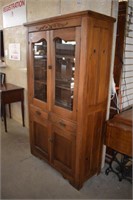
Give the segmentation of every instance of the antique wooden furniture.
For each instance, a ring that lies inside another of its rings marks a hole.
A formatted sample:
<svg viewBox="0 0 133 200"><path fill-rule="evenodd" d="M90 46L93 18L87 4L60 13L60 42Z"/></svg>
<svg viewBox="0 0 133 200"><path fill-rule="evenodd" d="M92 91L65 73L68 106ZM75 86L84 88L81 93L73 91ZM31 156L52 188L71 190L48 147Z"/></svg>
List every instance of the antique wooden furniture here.
<svg viewBox="0 0 133 200"><path fill-rule="evenodd" d="M28 28L28 46L29 50L28 61L28 83L29 105L30 137L31 153L47 161L52 166L62 173L64 177L68 179L75 188L80 189L85 181L90 177L100 172L101 160L103 141L103 135L102 131L105 120L107 106L111 56L112 38L113 26L115 19L111 17L100 14L90 11L84 11L60 16L25 24Z"/></svg>
<svg viewBox="0 0 133 200"><path fill-rule="evenodd" d="M18 102L20 101L21 103L22 118L23 126L25 126L24 119L24 88L20 87L17 86L9 83L5 83L7 84L0 85L1 100L2 116L4 119L5 130L7 133L7 128L6 113L6 104L8 104Z"/></svg>
<svg viewBox="0 0 133 200"><path fill-rule="evenodd" d="M117 158L116 159L117 152L119 152L125 155L124 157L127 161L127 156L129 157L132 157L132 124L133 114L132 109L130 109L114 116L114 118L110 120L108 120L107 125L106 132L105 143L106 145L114 150L115 150L114 155L110 163L109 168L107 168L106 173L107 174L111 171L115 172L118 176L120 181L121 180L124 178L126 178L126 176L124 176L122 172L125 172L125 167L122 163L126 164L125 160L124 158L124 162L119 162ZM121 172L116 171L113 167L112 165L113 161L116 161L119 166L121 170L118 170Z"/></svg>

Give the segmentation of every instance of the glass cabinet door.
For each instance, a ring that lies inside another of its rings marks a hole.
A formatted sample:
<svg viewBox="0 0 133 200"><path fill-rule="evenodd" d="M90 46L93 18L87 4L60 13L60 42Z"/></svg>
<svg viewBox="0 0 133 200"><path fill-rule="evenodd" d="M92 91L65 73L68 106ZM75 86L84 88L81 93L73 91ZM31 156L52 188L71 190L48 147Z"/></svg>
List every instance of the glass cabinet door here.
<svg viewBox="0 0 133 200"><path fill-rule="evenodd" d="M33 58L34 60L33 65L34 83L34 98L38 99L42 101L47 102L47 41L44 39L41 40L41 41L33 43Z"/></svg>
<svg viewBox="0 0 133 200"><path fill-rule="evenodd" d="M64 112L68 111L68 117L72 114L76 113L76 106L77 83L77 79L79 60L79 49L78 51L80 36L80 31L77 31L77 28L69 28L67 29L62 29L53 31L53 52L54 50L53 59L54 70L53 83L54 87L53 92L54 96L53 105L53 111L56 112L56 111L61 114L63 114L62 111ZM77 33L79 33L79 35L77 38Z"/></svg>
<svg viewBox="0 0 133 200"><path fill-rule="evenodd" d="M55 64L56 62L55 69L55 105L65 108L69 110L73 110L73 101L74 85L74 81L75 63L75 51L76 41L64 41L63 39L57 38L55 41Z"/></svg>

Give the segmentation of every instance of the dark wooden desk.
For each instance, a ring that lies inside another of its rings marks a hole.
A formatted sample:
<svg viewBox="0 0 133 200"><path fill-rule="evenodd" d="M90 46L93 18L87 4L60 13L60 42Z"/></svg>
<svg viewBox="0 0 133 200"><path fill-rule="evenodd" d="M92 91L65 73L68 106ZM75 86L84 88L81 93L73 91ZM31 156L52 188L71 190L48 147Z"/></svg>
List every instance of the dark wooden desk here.
<svg viewBox="0 0 133 200"><path fill-rule="evenodd" d="M25 126L24 119L24 88L8 83L6 84L0 85L1 101L2 113L4 120L5 130L7 133L7 128L6 113L6 104L14 103L17 102L21 102L21 108L22 116L22 120L23 126Z"/></svg>

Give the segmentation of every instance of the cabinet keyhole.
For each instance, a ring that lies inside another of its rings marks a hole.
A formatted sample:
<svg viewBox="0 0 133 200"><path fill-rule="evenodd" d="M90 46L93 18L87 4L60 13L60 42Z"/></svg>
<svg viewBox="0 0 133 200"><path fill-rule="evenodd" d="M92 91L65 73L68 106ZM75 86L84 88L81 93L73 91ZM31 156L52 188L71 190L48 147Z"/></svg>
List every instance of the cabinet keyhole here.
<svg viewBox="0 0 133 200"><path fill-rule="evenodd" d="M48 69L52 69L52 65L50 65L49 64Z"/></svg>

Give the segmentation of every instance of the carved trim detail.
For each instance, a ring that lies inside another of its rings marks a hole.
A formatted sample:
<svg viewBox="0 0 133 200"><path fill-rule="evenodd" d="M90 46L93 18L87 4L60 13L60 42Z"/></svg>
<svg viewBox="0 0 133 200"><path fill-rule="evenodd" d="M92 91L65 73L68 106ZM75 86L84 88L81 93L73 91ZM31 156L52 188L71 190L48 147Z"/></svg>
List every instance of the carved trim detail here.
<svg viewBox="0 0 133 200"><path fill-rule="evenodd" d="M67 22L63 23L56 23L50 24L46 24L41 27L37 27L35 28L39 31L53 29L60 28L64 27L69 23Z"/></svg>

